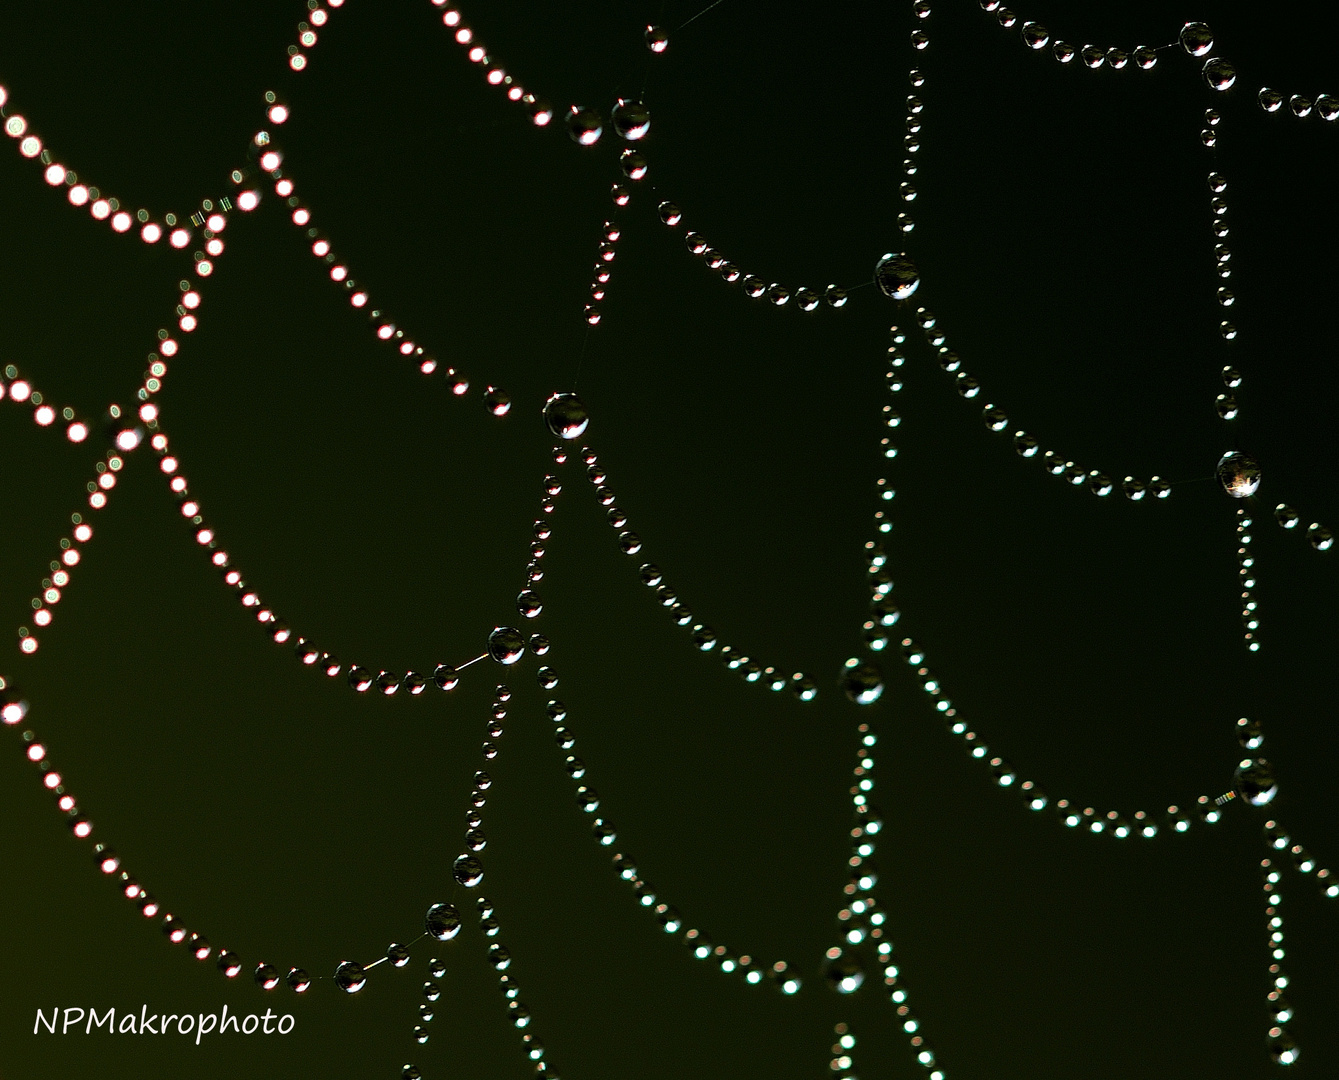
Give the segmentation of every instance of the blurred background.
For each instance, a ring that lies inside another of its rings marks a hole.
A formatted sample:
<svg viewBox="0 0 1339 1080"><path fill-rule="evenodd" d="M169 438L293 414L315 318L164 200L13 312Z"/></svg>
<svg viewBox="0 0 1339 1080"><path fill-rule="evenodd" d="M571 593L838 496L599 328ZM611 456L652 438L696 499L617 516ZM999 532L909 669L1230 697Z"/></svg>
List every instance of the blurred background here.
<svg viewBox="0 0 1339 1080"><path fill-rule="evenodd" d="M823 985L822 953L838 940L858 722L876 728L879 892L905 987L948 1077L1267 1077L1267 934L1259 871L1267 815L1339 871L1334 710L1336 559L1273 525L1276 502L1336 527L1334 251L1338 123L1261 113L1254 92L1339 93L1334 8L1044 4L1018 13L1076 44L1166 46L1188 16L1210 23L1239 80L1215 95L1177 47L1151 71L1065 68L970 3L933 5L915 203L899 203L912 5L721 5L660 3L477 3L463 17L509 72L559 109L641 95L653 118L598 327L581 317L619 150L611 131L592 149L538 128L468 63L427 0L350 1L330 20L300 75L285 67L302 5L221 2L7 5L0 81L57 159L128 206L184 215L228 192L273 89L293 110L276 137L305 206L379 307L472 384L461 399L380 344L323 272L273 194L224 233L228 247L158 403L193 493L247 579L295 628L344 660L400 672L465 661L515 609L552 442L539 416L547 394L576 387L593 416L587 436L645 549L625 557L581 473L567 467L538 593L570 728L619 844L598 848L563 769L533 659L472 667L452 694L360 696L300 665L233 602L194 543L147 446L129 461L37 654L0 653L0 669L32 702L27 721L125 866L186 923L245 962L232 982L171 944L97 873L15 746L2 761L0 1076L227 1077L303 1074L394 1078L411 1061L428 1077L532 1076L471 917L455 943L418 942L406 969L378 968L357 996L333 989L333 969L417 936L430 903L474 898L450 879L495 683L515 690L485 814L485 883L547 1059L567 1078L825 1075L835 1023L852 1025L858 1076L922 1076L875 975L851 997ZM0 360L87 418L129 401L190 262L90 222L11 148L0 154ZM895 647L880 658L888 690L863 710L836 688L869 611L862 546L886 507L892 598L955 705L991 747L1052 796L1132 815L1229 789L1241 715L1261 721L1282 791L1267 813L1236 804L1219 824L1148 842L1082 835L1027 809L949 736ZM21 626L102 448L45 431L0 402L0 610ZM1302 1068L1323 1075L1338 1061L1339 904L1289 872L1282 909ZM925 275L911 306L862 287L842 310L776 308L720 281L656 217L662 198L744 271L794 286L860 285L881 253L906 247ZM32 1035L38 1007L213 1012L292 1011L292 1035L218 1039ZM635 855L641 875L714 942L795 968L807 985L795 998L720 975L663 932L609 865L612 849ZM723 643L818 682L815 702L764 691L698 651L637 579L648 559ZM1115 477L1161 475L1174 484L1169 500L1097 499L1048 475L981 422L987 399L1057 452ZM1226 449L1254 454L1265 478L1252 501L1262 651L1246 653L1238 609L1235 503L1210 478ZM1227 176L1237 341L1219 341L1207 172ZM914 328L913 305L928 305L984 393L963 402ZM426 1046L411 1037L429 958L449 967ZM250 983L259 960L321 976L305 998ZM891 400L884 384L890 326L911 324L903 391ZM1224 363L1242 370L1241 417L1225 425L1212 407ZM879 456L882 407L902 413L896 461ZM481 403L488 383L510 392L512 412L498 420ZM1212 153L1199 140L1207 107L1224 115ZM661 56L643 44L648 22L670 32Z"/></svg>

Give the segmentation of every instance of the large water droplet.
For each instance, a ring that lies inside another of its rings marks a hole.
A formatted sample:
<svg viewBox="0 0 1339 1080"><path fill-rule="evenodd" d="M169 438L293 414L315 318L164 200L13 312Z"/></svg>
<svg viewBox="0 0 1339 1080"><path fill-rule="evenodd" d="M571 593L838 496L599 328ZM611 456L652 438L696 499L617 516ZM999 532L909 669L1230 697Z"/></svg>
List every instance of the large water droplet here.
<svg viewBox="0 0 1339 1080"><path fill-rule="evenodd" d="M396 968L402 968L409 962L410 956L408 947L400 943L393 943L388 946L385 956L387 960Z"/></svg>
<svg viewBox="0 0 1339 1080"><path fill-rule="evenodd" d="M1216 472L1221 485L1227 494L1234 498L1245 498L1254 494L1258 489L1261 478L1261 470L1256 461L1247 455L1237 452L1229 452L1220 459Z"/></svg>
<svg viewBox="0 0 1339 1080"><path fill-rule="evenodd" d="M494 629L490 634L488 640L489 655L497 662L507 665L514 664L525 654L525 639L519 631L512 627L502 626Z"/></svg>
<svg viewBox="0 0 1339 1080"><path fill-rule="evenodd" d="M919 271L916 266L906 255L899 253L887 253L879 260L875 269L875 281L886 295L898 300L904 300L910 297L917 289L920 283Z"/></svg>
<svg viewBox="0 0 1339 1080"><path fill-rule="evenodd" d="M470 888L476 887L482 880L484 872L482 862L472 855L464 854L457 858L453 866L453 874L456 880L463 886Z"/></svg>
<svg viewBox="0 0 1339 1080"><path fill-rule="evenodd" d="M643 103L634 99L620 99L610 114L615 129L622 138L631 141L639 140L645 137L649 130L650 122L649 112Z"/></svg>
<svg viewBox="0 0 1339 1080"><path fill-rule="evenodd" d="M567 440L579 438L586 430L588 423L588 415L585 405L572 393L556 393L549 398L544 407L544 419L549 429L555 436Z"/></svg>
<svg viewBox="0 0 1339 1080"><path fill-rule="evenodd" d="M338 986L349 994L356 993L366 985L366 974L364 969L360 964L350 961L344 961L338 965L334 977Z"/></svg>
<svg viewBox="0 0 1339 1080"><path fill-rule="evenodd" d="M1242 760L1234 772L1234 786L1239 796L1254 806L1264 806L1271 802L1277 794L1278 786L1271 766L1264 758Z"/></svg>
<svg viewBox="0 0 1339 1080"><path fill-rule="evenodd" d="M1204 64L1203 75L1205 80L1211 88L1217 91L1226 91L1234 84L1236 77L1235 69L1230 62L1222 58L1212 58Z"/></svg>
<svg viewBox="0 0 1339 1080"><path fill-rule="evenodd" d="M865 974L862 966L855 957L848 955L841 955L828 960L824 968L824 975L830 986L839 993L846 994L854 993L863 983Z"/></svg>
<svg viewBox="0 0 1339 1080"><path fill-rule="evenodd" d="M1203 56L1212 48L1214 41L1212 32L1206 23L1200 22L1187 22L1180 33L1180 42L1189 54L1193 56Z"/></svg>
<svg viewBox="0 0 1339 1080"><path fill-rule="evenodd" d="M453 904L439 903L430 907L425 916L425 928L428 934L440 941L447 941L452 939L459 933L461 922L459 911Z"/></svg>
<svg viewBox="0 0 1339 1080"><path fill-rule="evenodd" d="M848 698L857 704L868 705L878 700L884 689L881 673L875 665L851 659L846 662L839 680L839 685Z"/></svg>
<svg viewBox="0 0 1339 1080"><path fill-rule="evenodd" d="M569 134L574 141L581 145L594 145L602 136L602 120L598 113L581 106L572 106L567 115L566 122Z"/></svg>

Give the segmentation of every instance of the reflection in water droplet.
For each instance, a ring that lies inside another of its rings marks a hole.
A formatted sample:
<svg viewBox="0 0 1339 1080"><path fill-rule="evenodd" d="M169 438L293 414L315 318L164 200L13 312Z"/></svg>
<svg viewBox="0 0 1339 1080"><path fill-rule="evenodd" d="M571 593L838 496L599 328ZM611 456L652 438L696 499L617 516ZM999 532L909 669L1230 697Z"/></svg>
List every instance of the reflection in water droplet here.
<svg viewBox="0 0 1339 1080"><path fill-rule="evenodd" d="M1229 452L1220 459L1216 470L1218 478L1226 493L1235 498L1244 498L1253 495L1258 489L1261 477L1261 471L1257 463L1247 455L1237 452Z"/></svg>
<svg viewBox="0 0 1339 1080"><path fill-rule="evenodd" d="M366 974L362 966L352 961L344 961L338 965L334 977L337 985L348 993L356 993L366 985Z"/></svg>
<svg viewBox="0 0 1339 1080"><path fill-rule="evenodd" d="M875 281L886 295L897 300L907 300L917 289L920 283L920 276L917 267L906 255L899 253L887 253L879 260L874 271Z"/></svg>

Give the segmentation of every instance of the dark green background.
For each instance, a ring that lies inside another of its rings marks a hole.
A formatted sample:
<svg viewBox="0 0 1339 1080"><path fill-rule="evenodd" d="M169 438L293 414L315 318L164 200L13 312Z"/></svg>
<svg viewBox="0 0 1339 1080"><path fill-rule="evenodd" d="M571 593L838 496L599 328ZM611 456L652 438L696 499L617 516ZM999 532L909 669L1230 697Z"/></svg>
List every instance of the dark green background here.
<svg viewBox="0 0 1339 1080"><path fill-rule="evenodd" d="M594 416L589 434L650 557L721 640L820 681L817 703L763 693L698 653L639 584L584 483L569 471L539 594L587 777L648 880L719 943L796 965L811 986L795 1000L708 971L637 909L576 810L529 660L506 675L517 692L486 815L486 887L552 1063L573 1080L824 1076L833 1022L853 1024L861 1076L921 1076L876 983L852 999L818 988L819 958L836 937L856 721L877 723L881 892L911 998L950 1077L1265 1077L1265 931L1258 872L1262 814L1237 806L1214 831L1121 844L1067 832L996 788L950 739L896 656L882 702L863 713L835 692L840 661L858 650L876 477L898 488L890 563L905 624L982 737L1053 795L1132 813L1228 787L1240 714L1260 718L1283 785L1276 812L1326 862L1339 863L1334 757L1335 560L1271 525L1276 501L1339 524L1334 425L1335 124L1259 113L1254 89L1339 93L1332 48L1339 12L1318 5L1249 13L1226 3L1023 10L1075 44L1166 44L1187 15L1208 20L1242 74L1233 92L1213 96L1177 50L1153 72L1063 69L967 3L939 4L931 20L916 232L906 242L927 278L920 296L1009 418L1088 467L1178 481L1166 504L1099 501L1018 460L912 341L896 463L876 457L888 325L911 314L866 288L842 312L776 310L714 280L652 213L662 196L744 269L793 285L857 284L894 247L911 5L779 6L727 0L648 57L642 25L680 26L697 8L603 2L479 4L464 14L509 71L561 107L642 91L653 113L649 174L628 208L604 321L591 333L578 387ZM301 4L10 4L0 42L0 79L60 160L131 205L186 213L225 190L270 87L290 96L285 168L376 301L474 384L462 401L378 344L323 276L270 196L254 219L232 225L194 337L172 367L160 404L193 489L251 582L298 628L345 659L402 670L475 655L488 628L513 616L549 441L537 415L546 394L571 387L586 331L580 312L614 165L612 139L590 151L532 126L464 61L427 2L348 0L296 79L282 67ZM134 455L37 656L2 660L33 703L29 721L130 870L215 944L322 975L415 934L427 904L445 898L496 669L476 669L451 697L364 699L300 666L251 626L192 544L147 450ZM92 870L11 741L1 769L0 1077L395 1076L411 1060L430 1078L528 1075L473 927L349 998L320 983L305 1000L274 992L299 1020L287 1038L33 1037L34 1010L60 1005L242 1013L271 1003L174 949ZM181 263L73 213L10 146L0 156L0 358L88 416L127 396L175 296ZM0 607L17 626L82 490L95 452L40 430L0 404ZM1304 1072L1339 1069L1336 905L1290 874L1283 907ZM1234 444L1263 462L1256 531L1263 652L1248 657L1239 636L1232 504L1205 476ZM1239 341L1217 341L1201 113L1223 109L1218 166L1229 178ZM451 965L427 1047L409 1038L427 955ZM1211 406L1223 362L1243 368L1242 420L1223 426ZM487 417L478 393L490 381L513 394L512 415Z"/></svg>

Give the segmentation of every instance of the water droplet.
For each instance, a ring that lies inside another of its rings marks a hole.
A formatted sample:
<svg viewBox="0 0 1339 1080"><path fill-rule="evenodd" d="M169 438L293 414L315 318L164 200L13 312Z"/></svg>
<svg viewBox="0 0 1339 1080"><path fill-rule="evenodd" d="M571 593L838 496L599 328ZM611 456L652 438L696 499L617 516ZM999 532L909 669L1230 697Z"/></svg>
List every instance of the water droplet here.
<svg viewBox="0 0 1339 1080"><path fill-rule="evenodd" d="M1208 85L1216 91L1226 91L1234 84L1236 77L1235 69L1230 62L1222 58L1212 58L1204 64L1203 75Z"/></svg>
<svg viewBox="0 0 1339 1080"><path fill-rule="evenodd" d="M305 970L298 968L291 968L286 977L286 982L293 991L299 993L304 993L309 989L311 982L309 975Z"/></svg>
<svg viewBox="0 0 1339 1080"><path fill-rule="evenodd" d="M1271 1029L1269 1051L1272 1061L1282 1065L1291 1065L1298 1061L1300 1054L1300 1050L1295 1040L1285 1029ZM1272 1033L1277 1030L1277 1034Z"/></svg>
<svg viewBox="0 0 1339 1080"><path fill-rule="evenodd" d="M573 393L556 393L549 398L544 407L544 419L550 431L556 436L565 440L577 439L585 432L588 425L588 414L584 405Z"/></svg>
<svg viewBox="0 0 1339 1080"><path fill-rule="evenodd" d="M1264 758L1244 759L1234 771L1234 787L1238 795L1254 806L1264 806L1271 802L1277 794L1278 786L1271 766Z"/></svg>
<svg viewBox="0 0 1339 1080"><path fill-rule="evenodd" d="M1295 529L1300 520L1299 514L1290 507L1285 504L1279 504L1275 510L1275 516L1280 526L1286 529Z"/></svg>
<svg viewBox="0 0 1339 1080"><path fill-rule="evenodd" d="M1247 455L1237 452L1230 452L1223 455L1217 466L1217 476L1226 493L1235 498L1244 498L1253 495L1258 488L1261 477L1261 471L1257 463Z"/></svg>
<svg viewBox="0 0 1339 1080"><path fill-rule="evenodd" d="M1028 47L1038 50L1043 49L1050 41L1049 34L1045 27L1038 23L1029 21L1024 23L1021 29L1021 35L1024 42Z"/></svg>
<svg viewBox="0 0 1339 1080"><path fill-rule="evenodd" d="M581 145L593 145L600 139L603 130L601 117L594 111L581 106L572 106L566 117L566 123L569 134L574 141Z"/></svg>
<svg viewBox="0 0 1339 1080"><path fill-rule="evenodd" d="M1311 100L1300 95L1293 95L1288 102L1291 110L1297 117L1302 118L1307 116L1312 112L1313 103Z"/></svg>
<svg viewBox="0 0 1339 1080"><path fill-rule="evenodd" d="M1241 385L1243 378L1241 372L1230 366L1225 366L1222 370L1222 377L1225 384L1231 388L1235 388Z"/></svg>
<svg viewBox="0 0 1339 1080"><path fill-rule="evenodd" d="M1230 394L1221 394L1216 397L1215 405L1218 415L1225 420L1233 419L1239 414L1238 404L1234 396Z"/></svg>
<svg viewBox="0 0 1339 1080"><path fill-rule="evenodd" d="M1258 92L1258 100L1262 109L1268 113L1275 113L1282 105L1284 98L1282 94L1266 86Z"/></svg>
<svg viewBox="0 0 1339 1080"><path fill-rule="evenodd" d="M1076 53L1075 47L1063 41L1057 41L1052 48L1053 54L1059 63L1066 64L1072 62Z"/></svg>
<svg viewBox="0 0 1339 1080"><path fill-rule="evenodd" d="M546 126L552 121L554 113L550 104L543 99L533 98L526 105L533 124L540 127Z"/></svg>
<svg viewBox="0 0 1339 1080"><path fill-rule="evenodd" d="M1155 50L1148 46L1138 46L1134 52L1133 56L1137 66L1144 70L1150 70L1157 64L1157 54Z"/></svg>
<svg viewBox="0 0 1339 1080"><path fill-rule="evenodd" d="M1080 51L1080 55L1083 63L1089 68L1094 70L1101 67L1105 60L1105 54L1102 49L1093 45L1085 45Z"/></svg>
<svg viewBox="0 0 1339 1080"><path fill-rule="evenodd" d="M807 312L815 310L819 306L820 300L819 295L813 290L806 287L802 287L795 293L795 301L797 306L802 310Z"/></svg>
<svg viewBox="0 0 1339 1080"><path fill-rule="evenodd" d="M436 667L433 674L433 682L440 690L447 691L455 688L459 682L459 674L454 666L443 664Z"/></svg>
<svg viewBox="0 0 1339 1080"><path fill-rule="evenodd" d="M454 905L447 903L439 903L430 907L425 916L425 928L428 934L440 941L452 940L459 932L461 925L459 911Z"/></svg>
<svg viewBox="0 0 1339 1080"><path fill-rule="evenodd" d="M429 964L429 974L435 979L444 977L446 973L446 965L437 958L432 958Z"/></svg>
<svg viewBox="0 0 1339 1080"><path fill-rule="evenodd" d="M1129 58L1129 54L1124 50L1116 47L1112 47L1107 50L1105 57L1106 62L1109 67L1117 70L1121 70L1127 65Z"/></svg>
<svg viewBox="0 0 1339 1080"><path fill-rule="evenodd" d="M645 177L648 171L648 164L644 156L627 148L620 157L620 166L625 175L630 179L636 181ZM612 247L609 254L612 258Z"/></svg>
<svg viewBox="0 0 1339 1080"><path fill-rule="evenodd" d="M400 681L399 676L389 671L381 671L376 678L376 685L378 690L386 696L392 696L397 692L400 686Z"/></svg>
<svg viewBox="0 0 1339 1080"><path fill-rule="evenodd" d="M262 963L255 968L254 979L258 986L265 990L275 989L280 980L280 975L277 968L269 964Z"/></svg>
<svg viewBox="0 0 1339 1080"><path fill-rule="evenodd" d="M365 986L367 977L364 969L360 964L350 961L344 961L338 965L334 977L338 986L346 992L351 994L359 991Z"/></svg>
<svg viewBox="0 0 1339 1080"><path fill-rule="evenodd" d="M1316 99L1315 106L1317 111L1324 120L1332 122L1339 118L1339 99L1324 93Z"/></svg>
<svg viewBox="0 0 1339 1080"><path fill-rule="evenodd" d="M862 663L853 658L846 661L839 680L840 688L851 701L861 705L868 705L877 701L884 691L884 685L879 668L869 663Z"/></svg>
<svg viewBox="0 0 1339 1080"><path fill-rule="evenodd" d="M476 887L483 879L483 867L481 861L472 855L464 854L456 858L453 868L453 874L456 880L463 886L470 888Z"/></svg>
<svg viewBox="0 0 1339 1080"><path fill-rule="evenodd" d="M401 1080L421 1080L422 1076L421 1072L414 1065L406 1064L402 1069L401 1076Z"/></svg>
<svg viewBox="0 0 1339 1080"><path fill-rule="evenodd" d="M509 395L502 389L489 385L486 390L484 401L489 412L496 416L503 416L510 410L511 402Z"/></svg>
<svg viewBox="0 0 1339 1080"><path fill-rule="evenodd" d="M657 54L662 53L666 50L668 43L668 37L665 31L656 26L648 26L644 33L645 42L649 50Z"/></svg>
<svg viewBox="0 0 1339 1080"><path fill-rule="evenodd" d="M535 618L542 612L542 603L540 599L533 591L525 590L518 595L516 603L518 611L526 618Z"/></svg>
<svg viewBox="0 0 1339 1080"><path fill-rule="evenodd" d="M1196 57L1205 55L1212 48L1214 41L1212 32L1206 23L1198 22L1188 22L1183 27L1179 36L1181 43L1189 54Z"/></svg>
<svg viewBox="0 0 1339 1080"><path fill-rule="evenodd" d="M525 651L525 641L521 633L513 627L502 626L494 629L490 634L488 640L489 655L496 661L505 665L512 665L521 659Z"/></svg>
<svg viewBox="0 0 1339 1080"><path fill-rule="evenodd" d="M529 647L531 652L537 656L543 656L549 651L551 646L548 638L541 634L532 634L529 640Z"/></svg>
<svg viewBox="0 0 1339 1080"><path fill-rule="evenodd" d="M850 994L858 990L863 983L865 974L862 966L856 958L850 955L843 955L839 955L828 960L824 967L824 976L830 986L839 993Z"/></svg>
<svg viewBox="0 0 1339 1080"><path fill-rule="evenodd" d="M798 700L807 702L815 699L818 691L815 682L807 676L798 673L791 678L792 691Z"/></svg>
<svg viewBox="0 0 1339 1080"><path fill-rule="evenodd" d="M421 1045L425 1044L429 1041L430 1035L427 1029L420 1025L416 1025L413 1030L413 1034L416 1042Z"/></svg>
<svg viewBox="0 0 1339 1080"><path fill-rule="evenodd" d="M650 121L649 111L641 101L620 98L611 113L611 120L616 131L624 140L635 141L644 138L649 131Z"/></svg>
<svg viewBox="0 0 1339 1080"><path fill-rule="evenodd" d="M1318 523L1314 523L1308 527L1307 537L1310 543L1317 550L1327 550L1333 545L1333 534L1329 529Z"/></svg>
<svg viewBox="0 0 1339 1080"><path fill-rule="evenodd" d="M879 260L874 272L875 281L886 295L897 300L907 300L917 289L920 283L919 271L916 266L906 255L899 253L887 253Z"/></svg>
<svg viewBox="0 0 1339 1080"><path fill-rule="evenodd" d="M1271 1018L1275 1024L1285 1024L1293 1018L1294 1011L1289 1002L1275 991L1269 995L1270 1001L1269 1010Z"/></svg>
<svg viewBox="0 0 1339 1080"><path fill-rule="evenodd" d="M360 693L365 692L371 687L374 677L368 669L356 665L350 668L347 678L350 687Z"/></svg>

